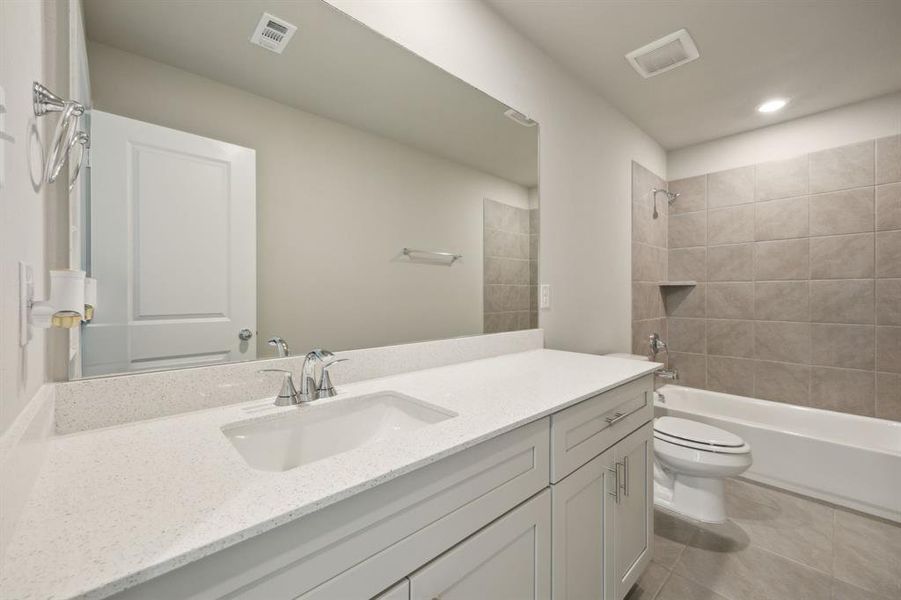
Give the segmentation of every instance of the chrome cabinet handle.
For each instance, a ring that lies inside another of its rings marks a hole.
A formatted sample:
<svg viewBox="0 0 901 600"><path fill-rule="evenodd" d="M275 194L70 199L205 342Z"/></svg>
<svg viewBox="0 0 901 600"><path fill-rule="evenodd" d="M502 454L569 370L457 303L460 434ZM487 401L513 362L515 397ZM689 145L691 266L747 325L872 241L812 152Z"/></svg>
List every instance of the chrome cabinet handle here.
<svg viewBox="0 0 901 600"><path fill-rule="evenodd" d="M241 341L247 341L251 339L254 333L248 328L243 328L238 332L238 336Z"/></svg>
<svg viewBox="0 0 901 600"><path fill-rule="evenodd" d="M625 413L620 412L616 412L613 417L606 417L605 421L609 424L613 424L617 422L627 416Z"/></svg>
<svg viewBox="0 0 901 600"><path fill-rule="evenodd" d="M629 497L629 457L627 456L623 458L623 492L624 496Z"/></svg>
<svg viewBox="0 0 901 600"><path fill-rule="evenodd" d="M615 498L615 502L619 504L621 500L620 495L620 484L619 469L620 463L615 463L613 468L607 466L607 470L614 474L614 491L610 492L609 490L607 493Z"/></svg>

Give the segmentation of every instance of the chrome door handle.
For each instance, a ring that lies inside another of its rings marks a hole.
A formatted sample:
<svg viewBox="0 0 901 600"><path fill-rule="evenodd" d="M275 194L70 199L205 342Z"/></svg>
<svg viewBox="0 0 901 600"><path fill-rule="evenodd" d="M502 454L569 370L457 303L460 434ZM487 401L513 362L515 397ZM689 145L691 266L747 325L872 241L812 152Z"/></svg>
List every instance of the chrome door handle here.
<svg viewBox="0 0 901 600"><path fill-rule="evenodd" d="M619 469L620 463L615 463L613 468L607 467L607 470L614 474L614 491L612 492L608 491L607 493L615 498L615 502L619 504L621 500L620 495L620 484Z"/></svg>
<svg viewBox="0 0 901 600"><path fill-rule="evenodd" d="M623 458L623 493L627 498L629 495L629 457L627 456Z"/></svg>
<svg viewBox="0 0 901 600"><path fill-rule="evenodd" d="M613 417L606 417L605 419L608 424L613 424L626 417L627 415L626 413L616 412Z"/></svg>
<svg viewBox="0 0 901 600"><path fill-rule="evenodd" d="M251 339L254 333L248 328L243 328L238 332L238 336L241 341L247 341Z"/></svg>

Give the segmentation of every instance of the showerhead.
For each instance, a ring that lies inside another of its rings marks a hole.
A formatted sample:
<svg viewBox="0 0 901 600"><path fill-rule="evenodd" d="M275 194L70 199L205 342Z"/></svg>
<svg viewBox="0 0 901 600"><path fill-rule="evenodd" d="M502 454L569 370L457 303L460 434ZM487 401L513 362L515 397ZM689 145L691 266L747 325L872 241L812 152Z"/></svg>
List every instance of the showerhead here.
<svg viewBox="0 0 901 600"><path fill-rule="evenodd" d="M656 197L658 193L663 193L666 195L668 204L670 205L681 195L678 193L674 193L664 189L652 188L651 194L653 201L653 218L657 218L659 216L658 214L656 202Z"/></svg>

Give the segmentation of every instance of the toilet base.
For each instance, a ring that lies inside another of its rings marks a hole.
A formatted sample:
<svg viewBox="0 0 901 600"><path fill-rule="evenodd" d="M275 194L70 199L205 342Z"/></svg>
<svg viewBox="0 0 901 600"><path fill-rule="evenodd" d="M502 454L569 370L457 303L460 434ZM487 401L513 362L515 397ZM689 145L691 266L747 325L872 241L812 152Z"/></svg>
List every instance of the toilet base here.
<svg viewBox="0 0 901 600"><path fill-rule="evenodd" d="M674 474L665 470L655 460L654 471L654 505L697 521L708 523L722 523L726 521L724 482L722 478L711 478L691 476L682 474Z"/></svg>

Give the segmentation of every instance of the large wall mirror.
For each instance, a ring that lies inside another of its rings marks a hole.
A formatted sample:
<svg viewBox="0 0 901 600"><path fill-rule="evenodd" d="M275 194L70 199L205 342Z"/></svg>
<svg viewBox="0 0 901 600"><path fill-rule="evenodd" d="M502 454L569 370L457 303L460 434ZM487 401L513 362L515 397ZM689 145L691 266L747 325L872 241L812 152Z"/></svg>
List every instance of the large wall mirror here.
<svg viewBox="0 0 901 600"><path fill-rule="evenodd" d="M90 113L91 167L83 182L83 254L86 271L98 280L98 306L92 321L83 326L77 375L92 376L276 357L272 337L285 340L293 355L317 347L339 350L537 327L538 127L533 121L375 33L323 2L144 0L84 0L92 109ZM276 51L252 42L255 33Z"/></svg>

